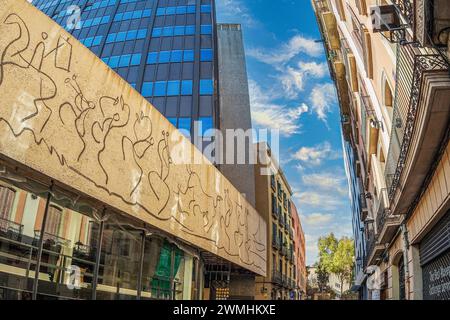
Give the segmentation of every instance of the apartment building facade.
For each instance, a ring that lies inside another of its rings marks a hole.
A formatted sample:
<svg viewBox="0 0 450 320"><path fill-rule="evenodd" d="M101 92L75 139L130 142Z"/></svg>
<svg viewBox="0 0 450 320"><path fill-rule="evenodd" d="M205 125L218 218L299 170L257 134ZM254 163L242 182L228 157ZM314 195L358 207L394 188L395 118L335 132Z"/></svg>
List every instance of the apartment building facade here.
<svg viewBox="0 0 450 320"><path fill-rule="evenodd" d="M292 210L291 201L292 191L281 169L277 164L275 159L272 155L267 143L262 142L255 144L256 152L259 154L258 163L255 167L256 207L261 216L267 222L267 246L268 250L267 263L267 267L269 271L265 277L257 277L255 288L255 299L286 300L293 300L299 297L298 293L296 263L294 243L295 239L292 220ZM272 175L262 174L266 169L271 169Z"/></svg>
<svg viewBox="0 0 450 320"><path fill-rule="evenodd" d="M450 244L448 237L449 182L448 151L450 96L448 37L450 9L446 1L434 0L398 1L340 0L322 1L318 0L313 2L323 36L331 72L337 88L341 112L343 140L356 165L347 160L347 169L352 177L359 177L360 191L352 197L359 200L359 210L354 210L354 221L362 220L363 225L354 222L355 234L363 230L366 245L362 255L364 276L359 278L360 283L367 282L367 299L449 299L448 283L450 279L443 270L447 270Z"/></svg>
<svg viewBox="0 0 450 320"><path fill-rule="evenodd" d="M48 17L24 0L0 0L0 43L2 74L0 85L1 103L0 118L0 298L5 299L203 299L208 298L223 299L245 295L245 291L230 281L230 275L237 274L244 277L243 285L250 288L248 278L266 275L266 224L250 203L196 147L151 104L89 50ZM191 163L191 155L203 161ZM225 216L229 224L220 223Z"/></svg>
<svg viewBox="0 0 450 320"><path fill-rule="evenodd" d="M294 250L295 270L295 274L294 278L296 282L296 299L301 300L306 298L307 277L306 262L306 246L305 237L300 218L295 204L291 200L291 204L292 223L294 235Z"/></svg>

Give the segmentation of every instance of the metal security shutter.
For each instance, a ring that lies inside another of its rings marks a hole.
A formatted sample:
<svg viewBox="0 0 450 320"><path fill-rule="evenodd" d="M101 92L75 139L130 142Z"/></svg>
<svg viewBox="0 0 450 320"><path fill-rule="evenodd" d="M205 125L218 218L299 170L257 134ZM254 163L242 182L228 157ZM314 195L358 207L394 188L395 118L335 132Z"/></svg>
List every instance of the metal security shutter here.
<svg viewBox="0 0 450 320"><path fill-rule="evenodd" d="M421 266L423 266L442 254L450 248L450 210L445 215L429 233L423 240L420 245L420 260Z"/></svg>

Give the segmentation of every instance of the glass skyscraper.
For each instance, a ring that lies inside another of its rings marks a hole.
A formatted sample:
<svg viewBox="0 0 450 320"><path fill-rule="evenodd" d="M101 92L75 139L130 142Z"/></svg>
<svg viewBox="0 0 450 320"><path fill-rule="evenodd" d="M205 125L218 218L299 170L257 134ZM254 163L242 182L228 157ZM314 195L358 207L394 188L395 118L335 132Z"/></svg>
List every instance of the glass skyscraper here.
<svg viewBox="0 0 450 320"><path fill-rule="evenodd" d="M217 83L215 74L217 69L217 43L214 0L38 0L34 0L33 4L63 27L99 57L146 98L176 127L190 131L193 137L193 122L197 120L202 122L202 133L211 128L217 128Z"/></svg>
<svg viewBox="0 0 450 320"><path fill-rule="evenodd" d="M229 129L240 129L247 130L252 128L244 45L241 26L234 24L216 24L215 0L32 0L33 4L63 27L99 57L146 98L151 103L177 128L187 130L192 138L198 148L202 150L216 138L206 131L213 128L221 130L222 134ZM226 157L215 151L212 155L205 154L249 201L254 205L254 173L252 165L239 165L220 162ZM195 132L195 120L201 124ZM195 141L195 136L204 136L199 141ZM247 146L252 145L252 139L249 139Z"/></svg>

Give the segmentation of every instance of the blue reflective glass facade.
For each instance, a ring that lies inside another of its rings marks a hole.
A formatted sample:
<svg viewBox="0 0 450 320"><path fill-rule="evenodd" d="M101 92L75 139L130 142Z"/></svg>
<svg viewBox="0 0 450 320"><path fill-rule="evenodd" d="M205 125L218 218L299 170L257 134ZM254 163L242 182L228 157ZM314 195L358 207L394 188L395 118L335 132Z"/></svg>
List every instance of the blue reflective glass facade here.
<svg viewBox="0 0 450 320"><path fill-rule="evenodd" d="M355 249L355 258L356 262L354 268L354 276L356 280L364 274L364 261L366 258L366 242L364 228L364 223L361 219L361 212L363 208L361 206L361 196L365 194L361 191L364 190L361 179L356 170L358 157L357 151L352 148L352 144L343 140L343 144L345 168L349 186L349 194L352 213L352 225ZM361 283L359 290L360 299L365 299L367 294L367 289L365 283Z"/></svg>
<svg viewBox="0 0 450 320"><path fill-rule="evenodd" d="M207 127L216 127L217 105L217 81L215 73L217 69L215 7L214 0L34 0L33 4L57 22L87 47L136 89L177 127L187 130L194 128L193 121L199 120Z"/></svg>

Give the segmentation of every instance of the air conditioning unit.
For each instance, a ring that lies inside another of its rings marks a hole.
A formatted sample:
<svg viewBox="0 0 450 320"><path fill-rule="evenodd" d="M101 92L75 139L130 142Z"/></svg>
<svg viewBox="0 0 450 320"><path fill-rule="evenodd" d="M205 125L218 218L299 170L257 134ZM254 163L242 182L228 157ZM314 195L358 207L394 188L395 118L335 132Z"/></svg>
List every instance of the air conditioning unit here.
<svg viewBox="0 0 450 320"><path fill-rule="evenodd" d="M373 32L382 32L391 31L402 27L400 19L399 14L395 5L384 5L380 6L370 6L370 13L372 24Z"/></svg>

